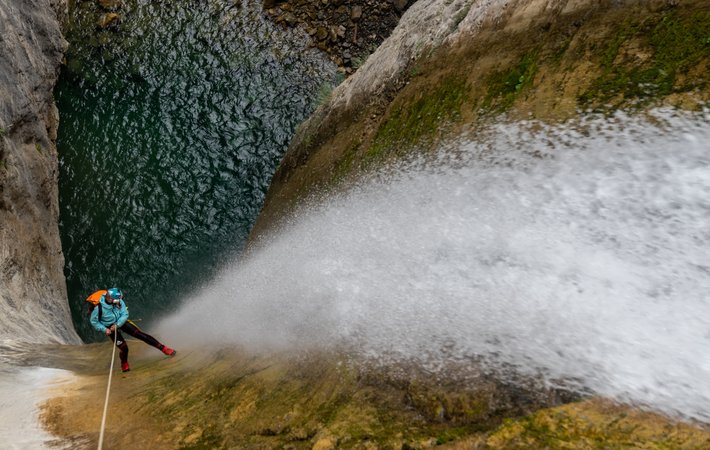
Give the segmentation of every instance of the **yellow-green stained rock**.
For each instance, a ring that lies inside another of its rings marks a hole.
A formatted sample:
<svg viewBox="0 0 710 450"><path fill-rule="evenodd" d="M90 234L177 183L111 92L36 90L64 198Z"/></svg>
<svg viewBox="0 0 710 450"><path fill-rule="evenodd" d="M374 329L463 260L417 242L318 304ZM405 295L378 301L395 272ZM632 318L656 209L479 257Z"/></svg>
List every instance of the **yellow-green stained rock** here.
<svg viewBox="0 0 710 450"><path fill-rule="evenodd" d="M336 448L336 443L334 439L330 437L326 437L320 439L313 445L312 450L332 450Z"/></svg>
<svg viewBox="0 0 710 450"><path fill-rule="evenodd" d="M109 12L111 13L106 13L101 15L97 23L98 27L102 28L106 28L111 25L119 21L121 16L117 13Z"/></svg>
<svg viewBox="0 0 710 450"><path fill-rule="evenodd" d="M573 449L606 448L668 449L710 449L710 435L707 429L685 423L680 423L657 414L619 405L606 400L595 399L589 401L571 404L556 408L543 410L520 419L507 421L485 440L485 448L496 449L546 448L555 449L560 448Z"/></svg>

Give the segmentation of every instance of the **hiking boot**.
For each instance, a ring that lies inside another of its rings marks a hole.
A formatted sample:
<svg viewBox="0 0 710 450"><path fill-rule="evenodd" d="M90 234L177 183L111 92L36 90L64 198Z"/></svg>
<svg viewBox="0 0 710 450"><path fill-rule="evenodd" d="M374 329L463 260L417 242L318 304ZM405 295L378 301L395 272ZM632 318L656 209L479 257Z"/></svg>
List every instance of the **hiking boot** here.
<svg viewBox="0 0 710 450"><path fill-rule="evenodd" d="M121 363L121 368L122 372L126 372L130 371L130 368L128 362L125 362Z"/></svg>
<svg viewBox="0 0 710 450"><path fill-rule="evenodd" d="M176 351L164 345L161 351L166 355L170 356L174 356L176 353Z"/></svg>

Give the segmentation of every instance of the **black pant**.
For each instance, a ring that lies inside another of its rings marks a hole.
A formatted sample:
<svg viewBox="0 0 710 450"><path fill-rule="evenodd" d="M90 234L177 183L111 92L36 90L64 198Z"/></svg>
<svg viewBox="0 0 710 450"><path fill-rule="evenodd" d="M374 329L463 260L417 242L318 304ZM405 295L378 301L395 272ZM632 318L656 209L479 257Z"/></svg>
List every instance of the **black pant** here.
<svg viewBox="0 0 710 450"><path fill-rule="evenodd" d="M124 325L119 328L117 332L110 333L109 338L116 344L119 349L119 356L122 363L127 362L128 356L128 346L121 332L124 332L162 351L164 345L162 344L153 337L145 333L136 326L131 321L127 321Z"/></svg>

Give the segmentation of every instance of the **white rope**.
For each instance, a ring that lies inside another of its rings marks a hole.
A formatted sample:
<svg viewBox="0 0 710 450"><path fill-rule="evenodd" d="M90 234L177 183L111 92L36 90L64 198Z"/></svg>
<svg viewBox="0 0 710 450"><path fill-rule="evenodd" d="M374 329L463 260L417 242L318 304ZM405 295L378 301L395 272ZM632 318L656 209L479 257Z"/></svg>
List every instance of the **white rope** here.
<svg viewBox="0 0 710 450"><path fill-rule="evenodd" d="M98 446L98 450L102 450L105 427L108 405L112 377L115 355L117 334L115 330L114 331L113 348L110 367L107 387L102 419L99 439Z"/></svg>

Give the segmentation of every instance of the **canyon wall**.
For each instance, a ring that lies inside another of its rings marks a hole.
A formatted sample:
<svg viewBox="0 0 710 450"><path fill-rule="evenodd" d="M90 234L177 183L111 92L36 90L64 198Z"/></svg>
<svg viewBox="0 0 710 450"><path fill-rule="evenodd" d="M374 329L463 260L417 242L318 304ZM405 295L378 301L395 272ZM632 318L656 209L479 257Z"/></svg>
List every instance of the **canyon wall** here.
<svg viewBox="0 0 710 450"><path fill-rule="evenodd" d="M14 341L39 343L56 342L80 342L71 324L63 271L64 261L58 227L59 216L58 197L58 157L55 143L59 117L52 94L67 44L62 36L59 19L66 14L67 2L44 0L4 0L0 5L0 135L0 342Z"/></svg>

